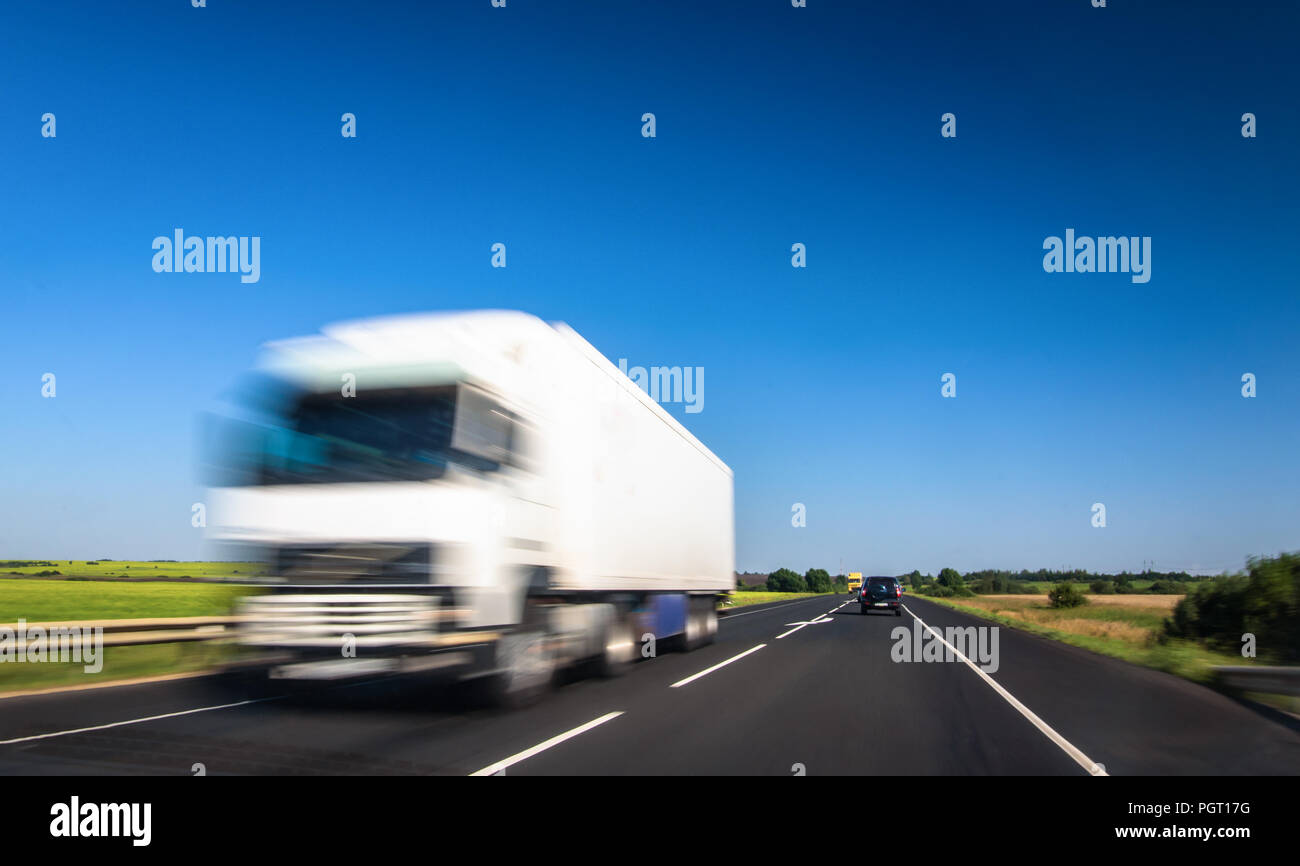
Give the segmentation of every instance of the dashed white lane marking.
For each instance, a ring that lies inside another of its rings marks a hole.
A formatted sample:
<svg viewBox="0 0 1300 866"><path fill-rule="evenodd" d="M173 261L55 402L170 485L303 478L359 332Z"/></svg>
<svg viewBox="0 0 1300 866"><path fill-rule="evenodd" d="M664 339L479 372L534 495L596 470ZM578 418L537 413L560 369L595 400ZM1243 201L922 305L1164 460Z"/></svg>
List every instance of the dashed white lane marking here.
<svg viewBox="0 0 1300 866"><path fill-rule="evenodd" d="M800 630L805 627L814 624L819 624L832 622L831 618L825 614L806 622L792 623L787 623L786 625L796 626L780 635L775 639L781 639Z"/></svg>
<svg viewBox="0 0 1300 866"><path fill-rule="evenodd" d="M604 715L575 728L551 738L541 743L502 760L489 765L471 774L471 776L491 776L511 766L538 754L622 715L624 711L615 711Z"/></svg>
<svg viewBox="0 0 1300 866"><path fill-rule="evenodd" d="M767 644L760 644L752 648L672 684L669 688L677 688L688 684L765 647Z"/></svg>
<svg viewBox="0 0 1300 866"><path fill-rule="evenodd" d="M928 631L982 678L1000 695L1037 728L1092 776L1108 776L1103 766L1093 761L1079 749L1063 737L998 683L988 674L968 659L904 604L903 609L911 615Z"/></svg>
<svg viewBox="0 0 1300 866"><path fill-rule="evenodd" d="M100 730L182 716L192 714L249 705L278 699L282 696L273 697L253 699L220 705L204 707L92 726L1 740L0 745L5 745Z"/></svg>

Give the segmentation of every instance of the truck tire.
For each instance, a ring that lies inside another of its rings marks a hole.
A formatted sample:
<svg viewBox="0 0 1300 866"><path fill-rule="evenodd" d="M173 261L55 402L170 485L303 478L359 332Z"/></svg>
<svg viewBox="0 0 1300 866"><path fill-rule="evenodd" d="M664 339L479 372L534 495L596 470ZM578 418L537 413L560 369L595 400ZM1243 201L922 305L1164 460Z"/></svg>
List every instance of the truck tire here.
<svg viewBox="0 0 1300 866"><path fill-rule="evenodd" d="M595 658L595 673L599 676L609 678L620 676L628 671L635 660L637 651L637 643L631 618L616 610L613 616L606 624L602 641L603 652Z"/></svg>
<svg viewBox="0 0 1300 866"><path fill-rule="evenodd" d="M691 598L685 630L681 643L683 650L689 652L712 643L716 635L717 627L716 603L713 597Z"/></svg>
<svg viewBox="0 0 1300 866"><path fill-rule="evenodd" d="M505 709L513 709L532 704L541 699L553 685L557 664L547 625L545 609L530 601L522 624L516 629L500 637L495 648L496 672L484 679L485 697L489 705Z"/></svg>
<svg viewBox="0 0 1300 866"><path fill-rule="evenodd" d="M703 645L711 645L715 641L718 629L719 618L717 608L717 600L710 596L707 600L707 606L705 610L705 635Z"/></svg>

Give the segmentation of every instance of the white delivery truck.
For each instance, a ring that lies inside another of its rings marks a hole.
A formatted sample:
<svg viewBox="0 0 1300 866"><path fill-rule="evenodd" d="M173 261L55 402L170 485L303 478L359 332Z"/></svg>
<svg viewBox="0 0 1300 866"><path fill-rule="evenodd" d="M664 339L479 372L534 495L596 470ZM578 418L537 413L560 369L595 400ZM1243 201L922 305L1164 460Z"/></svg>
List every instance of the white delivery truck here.
<svg viewBox="0 0 1300 866"><path fill-rule="evenodd" d="M270 565L269 591L245 601L240 642L267 652L269 676L293 679L331 678L438 668L460 679L477 679L506 704L540 693L560 665L591 659L607 675L666 645L689 649L711 641L717 629L716 597L734 589L733 474L723 462L575 331L517 311L485 311L381 318L326 327L320 335L271 343L259 367L256 399L244 403L246 418L221 422L219 480L208 495L209 536L219 542L255 546Z"/></svg>

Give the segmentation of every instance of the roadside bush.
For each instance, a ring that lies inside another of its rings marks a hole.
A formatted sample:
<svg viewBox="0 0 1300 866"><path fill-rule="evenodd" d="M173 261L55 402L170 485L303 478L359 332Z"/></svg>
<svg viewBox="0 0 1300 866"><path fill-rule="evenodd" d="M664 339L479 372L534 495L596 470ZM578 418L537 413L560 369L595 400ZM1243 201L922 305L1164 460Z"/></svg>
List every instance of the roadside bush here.
<svg viewBox="0 0 1300 866"><path fill-rule="evenodd" d="M1104 580L1097 580L1090 583L1090 588L1093 593L1100 594L1110 594L1114 592L1114 586L1113 582Z"/></svg>
<svg viewBox="0 0 1300 866"><path fill-rule="evenodd" d="M954 592L950 587L935 583L923 585L918 591L921 594L934 597L945 598L953 596Z"/></svg>
<svg viewBox="0 0 1300 866"><path fill-rule="evenodd" d="M833 584L829 573L823 569L818 569L814 568L808 570L804 577L804 581L807 587L807 591L820 593L831 592Z"/></svg>
<svg viewBox="0 0 1300 866"><path fill-rule="evenodd" d="M1200 640L1215 649L1237 653L1242 645L1242 634L1254 634L1260 656L1286 663L1300 662L1300 555L1292 553L1268 558L1251 558L1247 575L1239 575L1199 582L1174 609L1170 618L1165 621L1165 636Z"/></svg>
<svg viewBox="0 0 1300 866"><path fill-rule="evenodd" d="M781 568L769 574L766 585L769 592L802 592L807 591L807 586L803 577L797 573L787 568Z"/></svg>
<svg viewBox="0 0 1300 866"><path fill-rule="evenodd" d="M1086 597L1076 584L1072 582L1063 582L1055 585L1048 592L1050 606L1054 608L1067 608L1076 607L1087 603Z"/></svg>
<svg viewBox="0 0 1300 866"><path fill-rule="evenodd" d="M1148 592L1154 594L1183 594L1187 592L1187 586L1182 583L1174 581L1162 579L1156 579L1149 588Z"/></svg>
<svg viewBox="0 0 1300 866"><path fill-rule="evenodd" d="M937 578L937 582L945 587L956 588L964 585L964 582L959 572L951 568L944 568L940 572Z"/></svg>

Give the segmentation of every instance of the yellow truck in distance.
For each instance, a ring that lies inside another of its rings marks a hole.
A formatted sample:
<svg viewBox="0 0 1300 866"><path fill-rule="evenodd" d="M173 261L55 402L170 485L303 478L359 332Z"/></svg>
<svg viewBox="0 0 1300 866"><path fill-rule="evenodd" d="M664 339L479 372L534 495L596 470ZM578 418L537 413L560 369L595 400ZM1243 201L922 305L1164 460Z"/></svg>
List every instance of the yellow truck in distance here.
<svg viewBox="0 0 1300 866"><path fill-rule="evenodd" d="M859 572L848 573L848 591L850 595L855 595L860 589L862 585L862 574Z"/></svg>

